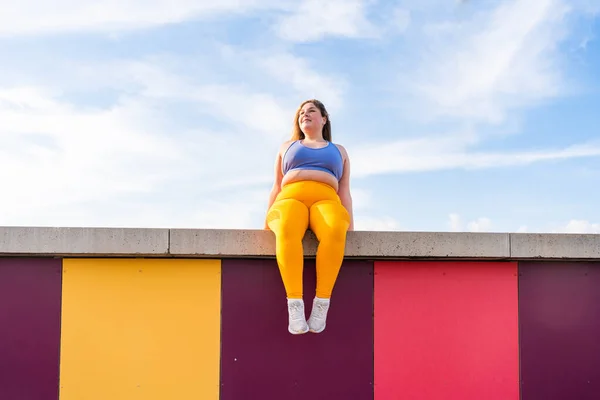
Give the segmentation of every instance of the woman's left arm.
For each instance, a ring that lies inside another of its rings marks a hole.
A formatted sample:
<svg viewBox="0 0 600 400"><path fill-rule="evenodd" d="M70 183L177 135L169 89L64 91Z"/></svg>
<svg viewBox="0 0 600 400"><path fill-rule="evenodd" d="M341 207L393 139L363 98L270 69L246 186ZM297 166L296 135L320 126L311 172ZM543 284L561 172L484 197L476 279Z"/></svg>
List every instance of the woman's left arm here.
<svg viewBox="0 0 600 400"><path fill-rule="evenodd" d="M346 150L343 146L339 145L338 146L340 149L344 159L344 163L343 172L342 176L339 182L338 194L343 205L349 213L350 217L350 222L349 231L354 231L354 218L353 213L352 198L350 190L350 160Z"/></svg>

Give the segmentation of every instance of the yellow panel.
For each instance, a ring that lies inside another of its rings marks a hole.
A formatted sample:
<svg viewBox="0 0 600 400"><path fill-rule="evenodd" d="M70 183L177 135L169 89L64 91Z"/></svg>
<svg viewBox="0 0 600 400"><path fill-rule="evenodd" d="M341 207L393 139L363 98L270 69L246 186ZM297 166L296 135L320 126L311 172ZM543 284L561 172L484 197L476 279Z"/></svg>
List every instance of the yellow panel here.
<svg viewBox="0 0 600 400"><path fill-rule="evenodd" d="M60 400L112 400L219 399L220 319L221 264L219 260L111 259L64 259L60 383Z"/></svg>

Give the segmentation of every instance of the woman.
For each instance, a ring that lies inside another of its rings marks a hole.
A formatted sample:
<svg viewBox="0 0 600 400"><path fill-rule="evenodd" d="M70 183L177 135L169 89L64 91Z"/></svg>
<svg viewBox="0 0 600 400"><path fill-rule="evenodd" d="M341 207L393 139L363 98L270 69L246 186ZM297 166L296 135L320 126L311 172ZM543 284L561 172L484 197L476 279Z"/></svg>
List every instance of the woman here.
<svg viewBox="0 0 600 400"><path fill-rule="evenodd" d="M277 155L275 165L275 180L270 196L265 228L274 232L276 239L276 255L288 302L288 331L292 334L302 334L309 331L319 333L324 330L332 291L343 260L347 231L353 230L353 216L349 182L350 172L350 162L344 146L332 143L331 125L327 111L320 101L313 99L302 103L295 113L292 139L281 146ZM317 284L312 311L308 321L305 317L302 278L304 257L302 243L303 236L309 227L319 241L316 257Z"/></svg>

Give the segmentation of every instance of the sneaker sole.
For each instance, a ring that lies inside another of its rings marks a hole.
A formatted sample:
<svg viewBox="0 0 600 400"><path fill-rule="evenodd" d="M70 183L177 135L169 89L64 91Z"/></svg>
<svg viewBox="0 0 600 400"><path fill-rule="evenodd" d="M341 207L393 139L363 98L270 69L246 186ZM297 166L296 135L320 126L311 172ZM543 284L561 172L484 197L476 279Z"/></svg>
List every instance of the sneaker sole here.
<svg viewBox="0 0 600 400"><path fill-rule="evenodd" d="M320 333L324 331L325 329L325 325L322 329L318 330L316 330L309 328L309 331L313 333Z"/></svg>
<svg viewBox="0 0 600 400"><path fill-rule="evenodd" d="M288 327L288 332L293 335L297 335L304 334L309 332L309 328L305 329L307 330L297 332L292 330Z"/></svg>

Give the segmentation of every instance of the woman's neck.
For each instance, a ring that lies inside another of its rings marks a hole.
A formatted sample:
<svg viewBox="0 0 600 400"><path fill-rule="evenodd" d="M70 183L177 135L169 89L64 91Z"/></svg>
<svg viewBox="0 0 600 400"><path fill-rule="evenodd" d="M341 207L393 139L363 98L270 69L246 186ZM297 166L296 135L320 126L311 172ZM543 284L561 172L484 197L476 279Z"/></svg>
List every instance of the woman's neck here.
<svg viewBox="0 0 600 400"><path fill-rule="evenodd" d="M304 138L303 140L307 142L321 142L325 141L325 140L322 135L323 134L309 135L304 134Z"/></svg>

